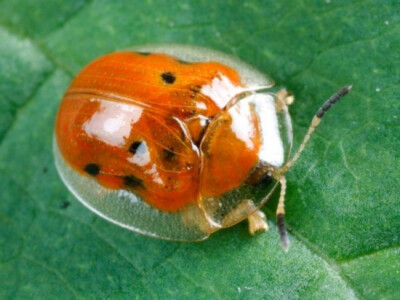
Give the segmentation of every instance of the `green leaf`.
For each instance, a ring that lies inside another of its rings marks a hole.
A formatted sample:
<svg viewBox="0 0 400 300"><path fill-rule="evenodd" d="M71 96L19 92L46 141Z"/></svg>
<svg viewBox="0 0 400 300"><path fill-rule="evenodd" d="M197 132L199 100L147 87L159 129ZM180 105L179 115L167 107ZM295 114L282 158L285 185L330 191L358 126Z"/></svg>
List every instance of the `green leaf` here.
<svg viewBox="0 0 400 300"><path fill-rule="evenodd" d="M398 299L400 295L400 189L400 67L400 6L397 1L312 1L178 1L90 1L0 0L0 298L185 298L344 299ZM298 97L291 108L297 148L319 104L343 85L353 84L353 91L327 115L295 167L288 173L287 216L292 246L287 254L280 247L274 219L277 195L265 207L271 226L269 233L249 237L245 223L214 234L209 240L199 243L179 243L156 240L129 232L104 221L79 204L62 184L54 168L51 146L54 118L63 94L74 74L91 60L102 54L140 44L161 42L200 45L234 54L272 76L279 86L285 86Z"/></svg>

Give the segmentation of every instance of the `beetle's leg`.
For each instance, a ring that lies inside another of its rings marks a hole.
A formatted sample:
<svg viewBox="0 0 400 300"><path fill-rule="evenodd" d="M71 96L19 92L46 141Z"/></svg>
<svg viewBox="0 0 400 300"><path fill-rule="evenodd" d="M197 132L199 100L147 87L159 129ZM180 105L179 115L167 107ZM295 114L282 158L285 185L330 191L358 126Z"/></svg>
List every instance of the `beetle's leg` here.
<svg viewBox="0 0 400 300"><path fill-rule="evenodd" d="M284 218L285 214L285 210L284 205L286 190L286 180L284 176L281 176L279 180L281 184L281 188L279 200L276 213L277 222L278 230L280 236L281 244L285 251L288 251L289 245L289 240Z"/></svg>
<svg viewBox="0 0 400 300"><path fill-rule="evenodd" d="M255 212L248 216L249 228L249 233L253 235L259 231L266 231L269 229L266 218L265 214L260 210L256 210Z"/></svg>
<svg viewBox="0 0 400 300"><path fill-rule="evenodd" d="M249 222L249 232L254 235L257 231L268 230L268 226L266 220L265 214L257 209L253 201L249 199L245 199L234 209L225 216L221 223L222 227L228 227L233 225L239 221L247 217Z"/></svg>
<svg viewBox="0 0 400 300"><path fill-rule="evenodd" d="M285 89L281 89L283 90L279 90L276 94L276 111L279 112L283 110L284 108L290 105L294 102L294 96L289 92Z"/></svg>

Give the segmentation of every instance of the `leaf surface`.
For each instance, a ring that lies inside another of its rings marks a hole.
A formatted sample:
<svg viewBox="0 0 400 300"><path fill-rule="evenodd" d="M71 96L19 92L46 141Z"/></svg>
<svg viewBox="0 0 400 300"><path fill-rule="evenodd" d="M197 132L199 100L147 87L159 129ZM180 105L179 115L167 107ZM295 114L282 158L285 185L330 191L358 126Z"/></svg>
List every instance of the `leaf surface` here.
<svg viewBox="0 0 400 300"><path fill-rule="evenodd" d="M180 1L173 5L168 1L129 1L83 0L67 1L1 0L0 5L0 279L0 298L154 298L251 299L258 298L399 299L400 185L400 67L400 5L395 1L222 1ZM292 245L288 254L280 249L274 218L277 194L266 206L270 227L269 233L249 237L245 223L215 234L209 240L199 243L178 243L155 240L126 231L104 221L79 204L62 184L54 167L51 146L55 114L63 94L74 74L96 56L146 43L185 43L213 48L235 55L273 77L279 86L285 86L297 96L291 110L297 148L313 115L323 101L342 86L353 83L353 91L327 115L302 156L288 175L286 210Z"/></svg>

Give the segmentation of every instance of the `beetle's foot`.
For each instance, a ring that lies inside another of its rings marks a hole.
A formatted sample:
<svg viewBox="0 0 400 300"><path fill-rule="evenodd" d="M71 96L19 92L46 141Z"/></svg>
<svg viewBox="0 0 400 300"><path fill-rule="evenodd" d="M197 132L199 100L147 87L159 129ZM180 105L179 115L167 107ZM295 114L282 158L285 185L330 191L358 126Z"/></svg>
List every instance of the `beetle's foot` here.
<svg viewBox="0 0 400 300"><path fill-rule="evenodd" d="M258 210L248 216L249 228L249 233L253 235L259 231L268 231L269 228L267 222L265 214L262 211Z"/></svg>
<svg viewBox="0 0 400 300"><path fill-rule="evenodd" d="M294 102L294 98L293 94L292 94L285 89L281 89L283 90L279 90L276 94L276 111L279 112L285 107L289 106L290 105Z"/></svg>

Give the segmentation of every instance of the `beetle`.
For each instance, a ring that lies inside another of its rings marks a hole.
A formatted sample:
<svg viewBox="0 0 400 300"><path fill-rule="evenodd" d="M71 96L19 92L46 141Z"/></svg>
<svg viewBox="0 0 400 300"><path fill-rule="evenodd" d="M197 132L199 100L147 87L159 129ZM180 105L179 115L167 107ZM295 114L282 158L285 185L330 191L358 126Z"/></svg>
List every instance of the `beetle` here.
<svg viewBox="0 0 400 300"><path fill-rule="evenodd" d="M289 242L284 219L284 204L286 188L285 174L298 158L326 111L350 90L351 86L344 87L327 100L317 112L297 152L291 158L292 128L288 107L295 98L284 89L274 93L269 89L274 85L272 79L234 57L209 49L178 45L151 45L128 51L112 53L97 59L84 68L74 79L64 95L57 115L53 147L57 169L63 181L74 195L85 205L104 218L123 227L146 235L173 240L202 240L219 229L229 227L248 218L250 233L268 229L265 214L259 210L280 183L281 189L276 215L278 228L283 248L288 250Z"/></svg>

